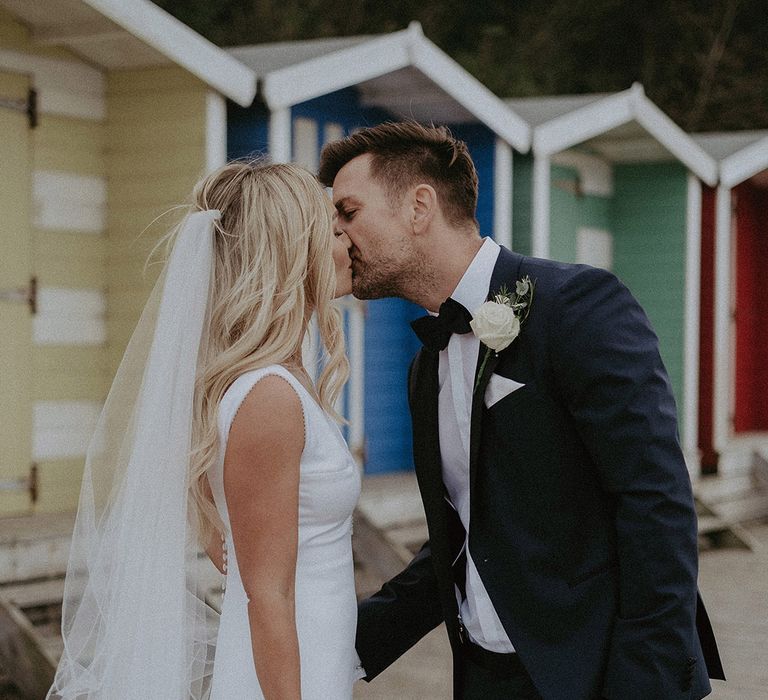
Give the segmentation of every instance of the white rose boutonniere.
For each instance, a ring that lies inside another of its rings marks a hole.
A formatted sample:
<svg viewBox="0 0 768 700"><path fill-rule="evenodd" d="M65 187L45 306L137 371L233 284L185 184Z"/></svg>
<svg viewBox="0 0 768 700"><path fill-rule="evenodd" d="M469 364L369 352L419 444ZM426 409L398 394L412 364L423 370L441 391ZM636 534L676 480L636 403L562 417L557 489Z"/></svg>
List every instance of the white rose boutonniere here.
<svg viewBox="0 0 768 700"><path fill-rule="evenodd" d="M499 353L510 345L519 335L522 324L530 311L535 285L527 275L521 280L517 280L514 293L507 292L506 287L502 287L492 301L487 301L474 312L470 326L474 334L486 348L486 353L480 368L473 392L477 390L484 369L491 352Z"/></svg>
<svg viewBox="0 0 768 700"><path fill-rule="evenodd" d="M487 301L476 311L470 325L476 337L488 348L496 352L504 350L518 336L520 329L520 320L515 314L514 310L509 306L492 301Z"/></svg>

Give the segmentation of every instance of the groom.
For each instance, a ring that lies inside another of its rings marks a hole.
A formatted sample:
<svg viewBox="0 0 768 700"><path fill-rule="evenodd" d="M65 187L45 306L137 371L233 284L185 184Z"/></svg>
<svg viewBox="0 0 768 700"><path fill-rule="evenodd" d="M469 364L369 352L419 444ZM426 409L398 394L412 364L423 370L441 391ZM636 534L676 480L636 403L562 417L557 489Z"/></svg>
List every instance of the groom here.
<svg viewBox="0 0 768 700"><path fill-rule="evenodd" d="M465 144L445 129L407 122L370 127L324 147L319 178L333 189L338 235L349 235L355 296L366 299L398 295L432 312L413 324L424 345L410 365L409 386L416 471L431 538L406 569L360 605L356 646L369 681L444 620L454 658L454 696L461 699L654 700L701 698L711 692L708 677L724 678L715 641L697 590L697 532L689 478L677 438L676 409L655 336L644 313L627 289L608 271L521 256L480 237L476 220L477 176Z"/></svg>

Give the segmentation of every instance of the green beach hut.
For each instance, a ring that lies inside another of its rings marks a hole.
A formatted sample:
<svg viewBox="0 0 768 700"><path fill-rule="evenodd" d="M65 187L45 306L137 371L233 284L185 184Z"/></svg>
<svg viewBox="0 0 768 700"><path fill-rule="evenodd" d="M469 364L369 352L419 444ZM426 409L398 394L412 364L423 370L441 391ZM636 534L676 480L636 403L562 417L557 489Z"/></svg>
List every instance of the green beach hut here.
<svg viewBox="0 0 768 700"><path fill-rule="evenodd" d="M659 336L661 350L677 401L682 441L692 475L699 472L697 444L699 248L701 217L701 182L714 186L718 177L716 161L647 98L641 85L613 94L606 94L513 99L505 102L533 126L533 155L514 158L513 246L519 253L587 264L608 268L626 283L646 310Z"/></svg>

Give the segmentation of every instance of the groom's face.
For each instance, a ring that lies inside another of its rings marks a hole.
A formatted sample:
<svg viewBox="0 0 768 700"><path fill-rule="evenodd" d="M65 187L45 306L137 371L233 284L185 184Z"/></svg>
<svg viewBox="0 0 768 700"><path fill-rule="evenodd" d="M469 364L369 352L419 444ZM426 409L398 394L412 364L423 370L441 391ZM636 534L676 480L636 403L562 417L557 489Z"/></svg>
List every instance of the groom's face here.
<svg viewBox="0 0 768 700"><path fill-rule="evenodd" d="M370 174L370 154L364 154L351 160L340 169L333 182L333 200L336 211L336 227L347 234L351 243L349 254L352 261L352 292L358 299L369 299L402 295L417 259L410 222L406 196L395 202L383 185Z"/></svg>

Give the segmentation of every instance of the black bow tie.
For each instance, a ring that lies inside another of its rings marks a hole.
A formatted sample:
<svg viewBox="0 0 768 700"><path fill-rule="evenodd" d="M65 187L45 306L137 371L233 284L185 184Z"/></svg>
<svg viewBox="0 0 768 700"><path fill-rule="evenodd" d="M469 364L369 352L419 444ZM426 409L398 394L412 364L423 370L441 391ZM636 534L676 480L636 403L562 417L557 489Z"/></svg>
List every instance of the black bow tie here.
<svg viewBox="0 0 768 700"><path fill-rule="evenodd" d="M434 352L438 352L446 348L453 333L464 334L471 331L470 323L472 316L465 307L450 297L441 305L437 316L426 315L411 322L411 326L425 347Z"/></svg>

